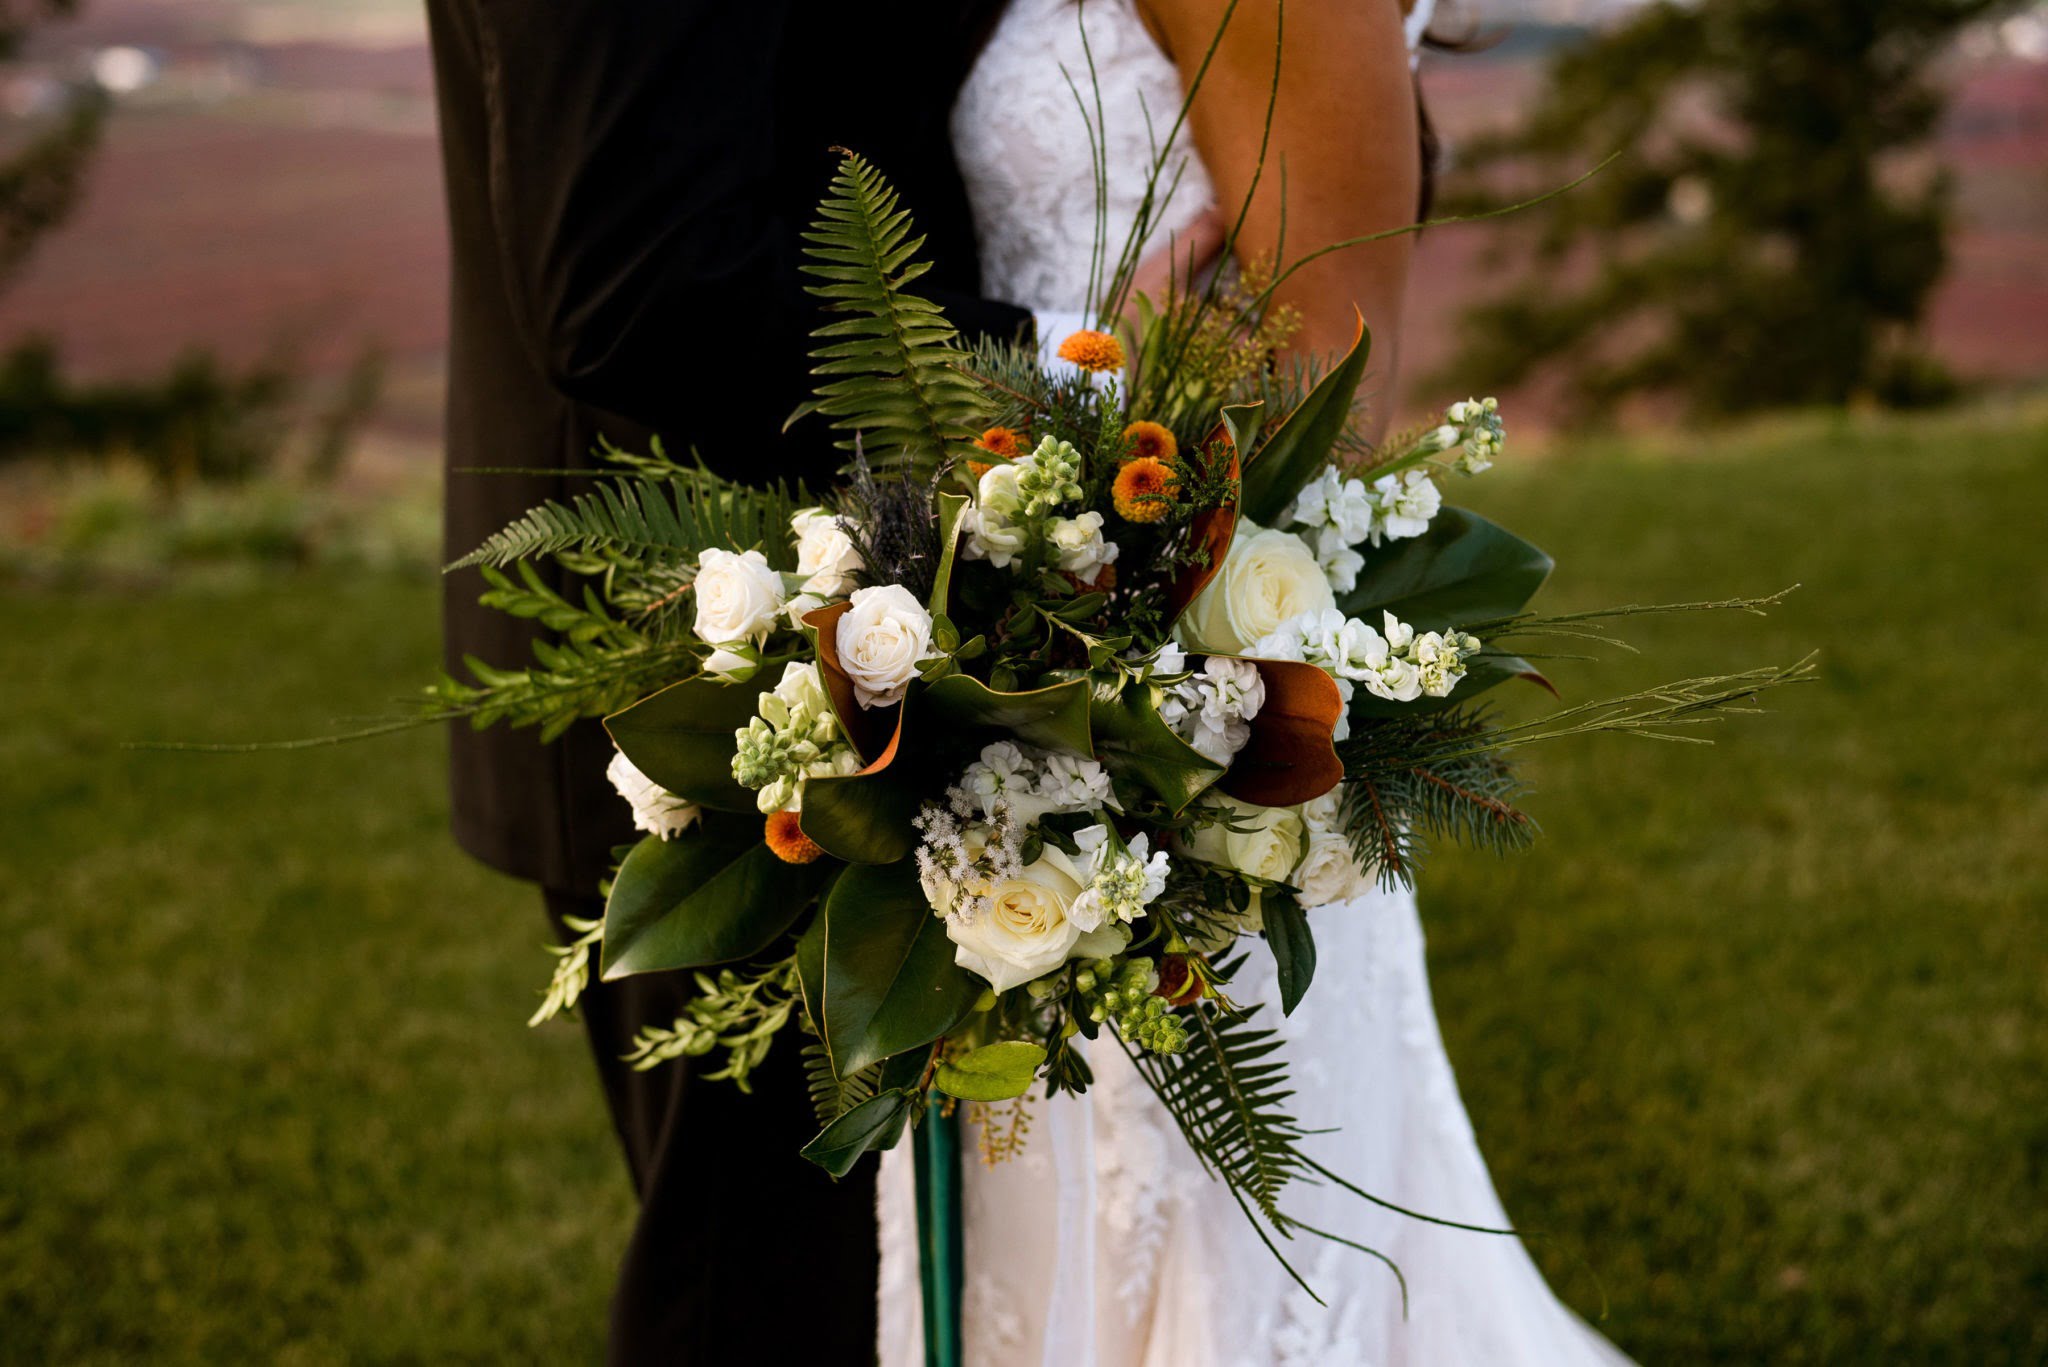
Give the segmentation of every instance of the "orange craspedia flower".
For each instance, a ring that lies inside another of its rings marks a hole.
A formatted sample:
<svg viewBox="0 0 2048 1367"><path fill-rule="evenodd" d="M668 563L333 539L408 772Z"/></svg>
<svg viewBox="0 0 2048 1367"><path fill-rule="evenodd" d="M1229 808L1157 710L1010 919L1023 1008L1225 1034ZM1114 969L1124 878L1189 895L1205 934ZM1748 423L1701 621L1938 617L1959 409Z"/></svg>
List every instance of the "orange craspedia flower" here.
<svg viewBox="0 0 2048 1367"><path fill-rule="evenodd" d="M792 864L808 864L820 858L826 851L802 832L798 813L791 811L781 811L767 816L765 827L765 841L773 853L784 862Z"/></svg>
<svg viewBox="0 0 2048 1367"><path fill-rule="evenodd" d="M1133 523L1153 523L1163 520L1169 513L1169 505L1152 496L1169 494L1177 482L1177 476L1166 462L1150 457L1139 457L1126 462L1119 471L1112 486L1113 507L1120 516Z"/></svg>
<svg viewBox="0 0 2048 1367"><path fill-rule="evenodd" d="M1104 332L1084 329L1069 335L1059 346L1057 355L1087 371L1096 372L1120 370L1125 362L1123 347L1113 335Z"/></svg>
<svg viewBox="0 0 2048 1367"><path fill-rule="evenodd" d="M1127 454L1133 458L1148 458L1164 462L1175 460L1178 453L1177 443L1171 431L1159 423L1141 420L1131 423L1124 431Z"/></svg>
<svg viewBox="0 0 2048 1367"><path fill-rule="evenodd" d="M1026 438L1013 429L1001 426L994 426L984 431L974 443L976 447L1007 459L1014 459L1023 454L1026 448Z"/></svg>

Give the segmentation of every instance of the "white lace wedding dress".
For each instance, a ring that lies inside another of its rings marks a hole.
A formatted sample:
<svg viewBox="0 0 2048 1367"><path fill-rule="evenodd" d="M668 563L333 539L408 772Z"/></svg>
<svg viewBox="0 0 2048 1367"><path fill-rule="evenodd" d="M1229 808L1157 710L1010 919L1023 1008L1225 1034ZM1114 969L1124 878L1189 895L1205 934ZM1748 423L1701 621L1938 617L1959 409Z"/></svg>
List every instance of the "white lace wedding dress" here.
<svg viewBox="0 0 2048 1367"><path fill-rule="evenodd" d="M1319 1306L1288 1278L1221 1185L1206 1176L1121 1050L1105 1038L1089 1050L1097 1081L1086 1097L1039 1101L1023 1155L989 1169L976 1158L972 1132L963 1135L964 1343L968 1367L1490 1367L1627 1362L1556 1299L1517 1239L1432 1226L1370 1205L1336 1188L1295 1184L1286 1195L1291 1214L1381 1251L1402 1267L1412 1296L1405 1320L1395 1277L1362 1253L1306 1236L1284 1248L1328 1306ZM975 212L987 294L1053 313L1084 309L1096 216L1086 128L1060 67L1088 88L1078 22L1085 20L1107 128L1108 215L1113 252L1134 216L1153 152L1147 128L1166 129L1183 96L1174 67L1124 0L1014 0L958 97L952 129ZM1375 893L1312 913L1320 966L1310 994L1290 1018L1262 1011L1284 1034L1301 1123L1335 1130L1306 1141L1314 1157L1368 1191L1432 1215L1493 1228L1508 1225L1464 1111L1433 1013L1415 900L1407 893ZM879 1197L881 1243L879 1354L882 1367L923 1367L911 1155L907 1143L884 1156ZM1208 202L1210 182L1193 156L1159 231L1185 226ZM1240 1000L1277 1003L1271 956L1256 949L1232 990Z"/></svg>

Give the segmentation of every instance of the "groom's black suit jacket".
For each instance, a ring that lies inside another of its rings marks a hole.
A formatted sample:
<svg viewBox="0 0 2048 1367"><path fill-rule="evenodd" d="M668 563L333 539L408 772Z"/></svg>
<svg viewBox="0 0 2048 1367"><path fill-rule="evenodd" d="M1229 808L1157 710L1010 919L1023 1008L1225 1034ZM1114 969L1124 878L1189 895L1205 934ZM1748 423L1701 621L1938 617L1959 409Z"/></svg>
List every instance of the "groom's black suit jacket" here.
<svg viewBox="0 0 2048 1367"><path fill-rule="evenodd" d="M675 452L694 446L717 471L742 478L829 474L837 459L815 421L784 437L780 425L806 392L806 335L818 319L798 273L800 241L842 146L863 154L894 181L925 235L934 269L921 283L966 330L1011 334L1026 320L1022 311L978 299L972 226L947 134L947 112L979 31L998 6L981 0L862 4L752 0L430 0L453 251L453 292L448 384L446 546L452 560L533 505L589 486L577 477L463 473L472 467L583 468L601 434L631 449L658 432ZM454 829L463 847L492 866L561 890L593 890L613 847L631 835L601 773L610 748L593 723L544 748L528 733L457 730L453 742ZM472 570L447 577L445 650L452 669L469 653L501 667L526 663L533 626L476 606L482 582Z"/></svg>
<svg viewBox="0 0 2048 1367"><path fill-rule="evenodd" d="M992 0L871 4L784 0L429 0L454 259L448 382L446 540L451 560L533 505L589 486L548 468L587 468L599 436L640 449L654 432L733 477L827 476L837 457L815 424L779 431L805 390L806 333L818 320L798 274L799 240L843 145L870 158L898 187L927 239L934 270L920 283L965 329L1006 336L1026 324L1025 312L979 299L970 219L946 132L948 109ZM694 1060L635 1074L620 1061L641 1026L672 1021L688 988L669 973L593 984L580 1005L642 1204L612 1303L611 1364L872 1363L875 1261L871 1167L834 1187L795 1155L810 1121L793 1042L778 1044L748 1097L726 1082L694 1082ZM590 915L611 847L631 837L623 806L602 776L611 747L593 723L546 747L527 733L457 731L453 742L454 825L462 846L491 865L547 886L552 914ZM450 575L445 598L446 653L513 667L529 659L530 625L477 607L478 575ZM464 474L471 467L518 467L532 474Z"/></svg>

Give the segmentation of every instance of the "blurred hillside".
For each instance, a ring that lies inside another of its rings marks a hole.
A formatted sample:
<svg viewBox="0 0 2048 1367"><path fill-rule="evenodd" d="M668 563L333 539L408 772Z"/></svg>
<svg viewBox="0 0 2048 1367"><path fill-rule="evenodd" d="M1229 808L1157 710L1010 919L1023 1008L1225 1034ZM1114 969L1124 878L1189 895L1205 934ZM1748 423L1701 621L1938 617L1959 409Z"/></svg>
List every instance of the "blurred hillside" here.
<svg viewBox="0 0 2048 1367"><path fill-rule="evenodd" d="M82 210L43 245L20 284L0 300L0 343L34 330L52 333L84 375L127 375L161 367L187 344L212 345L230 359L252 359L286 345L314 371L339 369L369 341L383 346L393 363L371 458L424 460L437 428L446 263L429 63L420 6L407 0L93 0L76 22L49 27L0 91L8 109L32 111L60 78L96 70L121 98ZM2032 380L2048 373L2048 99L2048 39L2011 26L1958 54L1951 73L1957 94L1934 161L1957 178L1961 228L1932 316L1934 349L1967 379ZM1484 42L1501 35L1499 19L1519 20L1486 50L1426 56L1422 78L1451 154L1474 130L1516 117L1536 88L1542 52L1577 32L1570 25L1616 8L1610 0L1488 0L1445 22L1453 34L1475 25ZM1474 272L1489 229L1458 226L1427 235L1410 303L1408 373L1422 374L1445 353L1451 323L1478 283ZM1427 410L1446 396L1415 394L1406 406Z"/></svg>

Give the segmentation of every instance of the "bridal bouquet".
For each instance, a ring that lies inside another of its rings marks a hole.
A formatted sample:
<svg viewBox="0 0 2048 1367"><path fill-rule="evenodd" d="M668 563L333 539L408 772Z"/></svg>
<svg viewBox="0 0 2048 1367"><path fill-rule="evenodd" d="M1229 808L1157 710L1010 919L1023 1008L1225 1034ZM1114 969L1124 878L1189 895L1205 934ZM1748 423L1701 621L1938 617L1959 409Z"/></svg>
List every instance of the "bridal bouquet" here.
<svg viewBox="0 0 2048 1367"><path fill-rule="evenodd" d="M915 295L917 238L878 172L848 156L811 232L811 273L832 320L817 333L816 398L800 416L846 433L849 462L837 488L745 487L668 456L606 452L613 469L583 495L534 509L459 563L484 566L490 604L553 628L533 667L444 680L431 694L436 714L560 729L600 715L619 749L610 774L645 836L617 864L603 918L564 948L538 1020L573 1006L595 961L603 977L691 969L699 991L680 1020L639 1040L639 1065L703 1054L740 1087L773 1047L802 1049L819 1118L803 1154L835 1174L958 1102L984 1108L981 1143L992 1160L1023 1141L1019 1096L1084 1091L1092 1080L1085 1042L1126 1051L1207 1168L1267 1227L1293 1232L1279 1197L1295 1176L1342 1181L1306 1155L1276 1039L1231 987L1249 955L1272 955L1284 1012L1312 987L1316 923L1375 884L1409 880L1431 839L1513 850L1534 837L1503 752L1538 739L1597 730L1666 734L1736 705L1797 669L1703 679L1509 726L1479 705L1497 684L1542 680L1525 643L1599 634L1601 614L1541 619L1524 610L1552 567L1542 550L1442 498L1446 481L1483 472L1502 447L1503 423L1492 399L1452 404L1440 423L1370 448L1351 426L1368 339L1324 369L1272 361L1294 324L1257 273L1124 309L1135 321L1061 339L1056 363L1023 344L964 347L937 307ZM582 578L572 598L535 567L550 557Z"/></svg>

